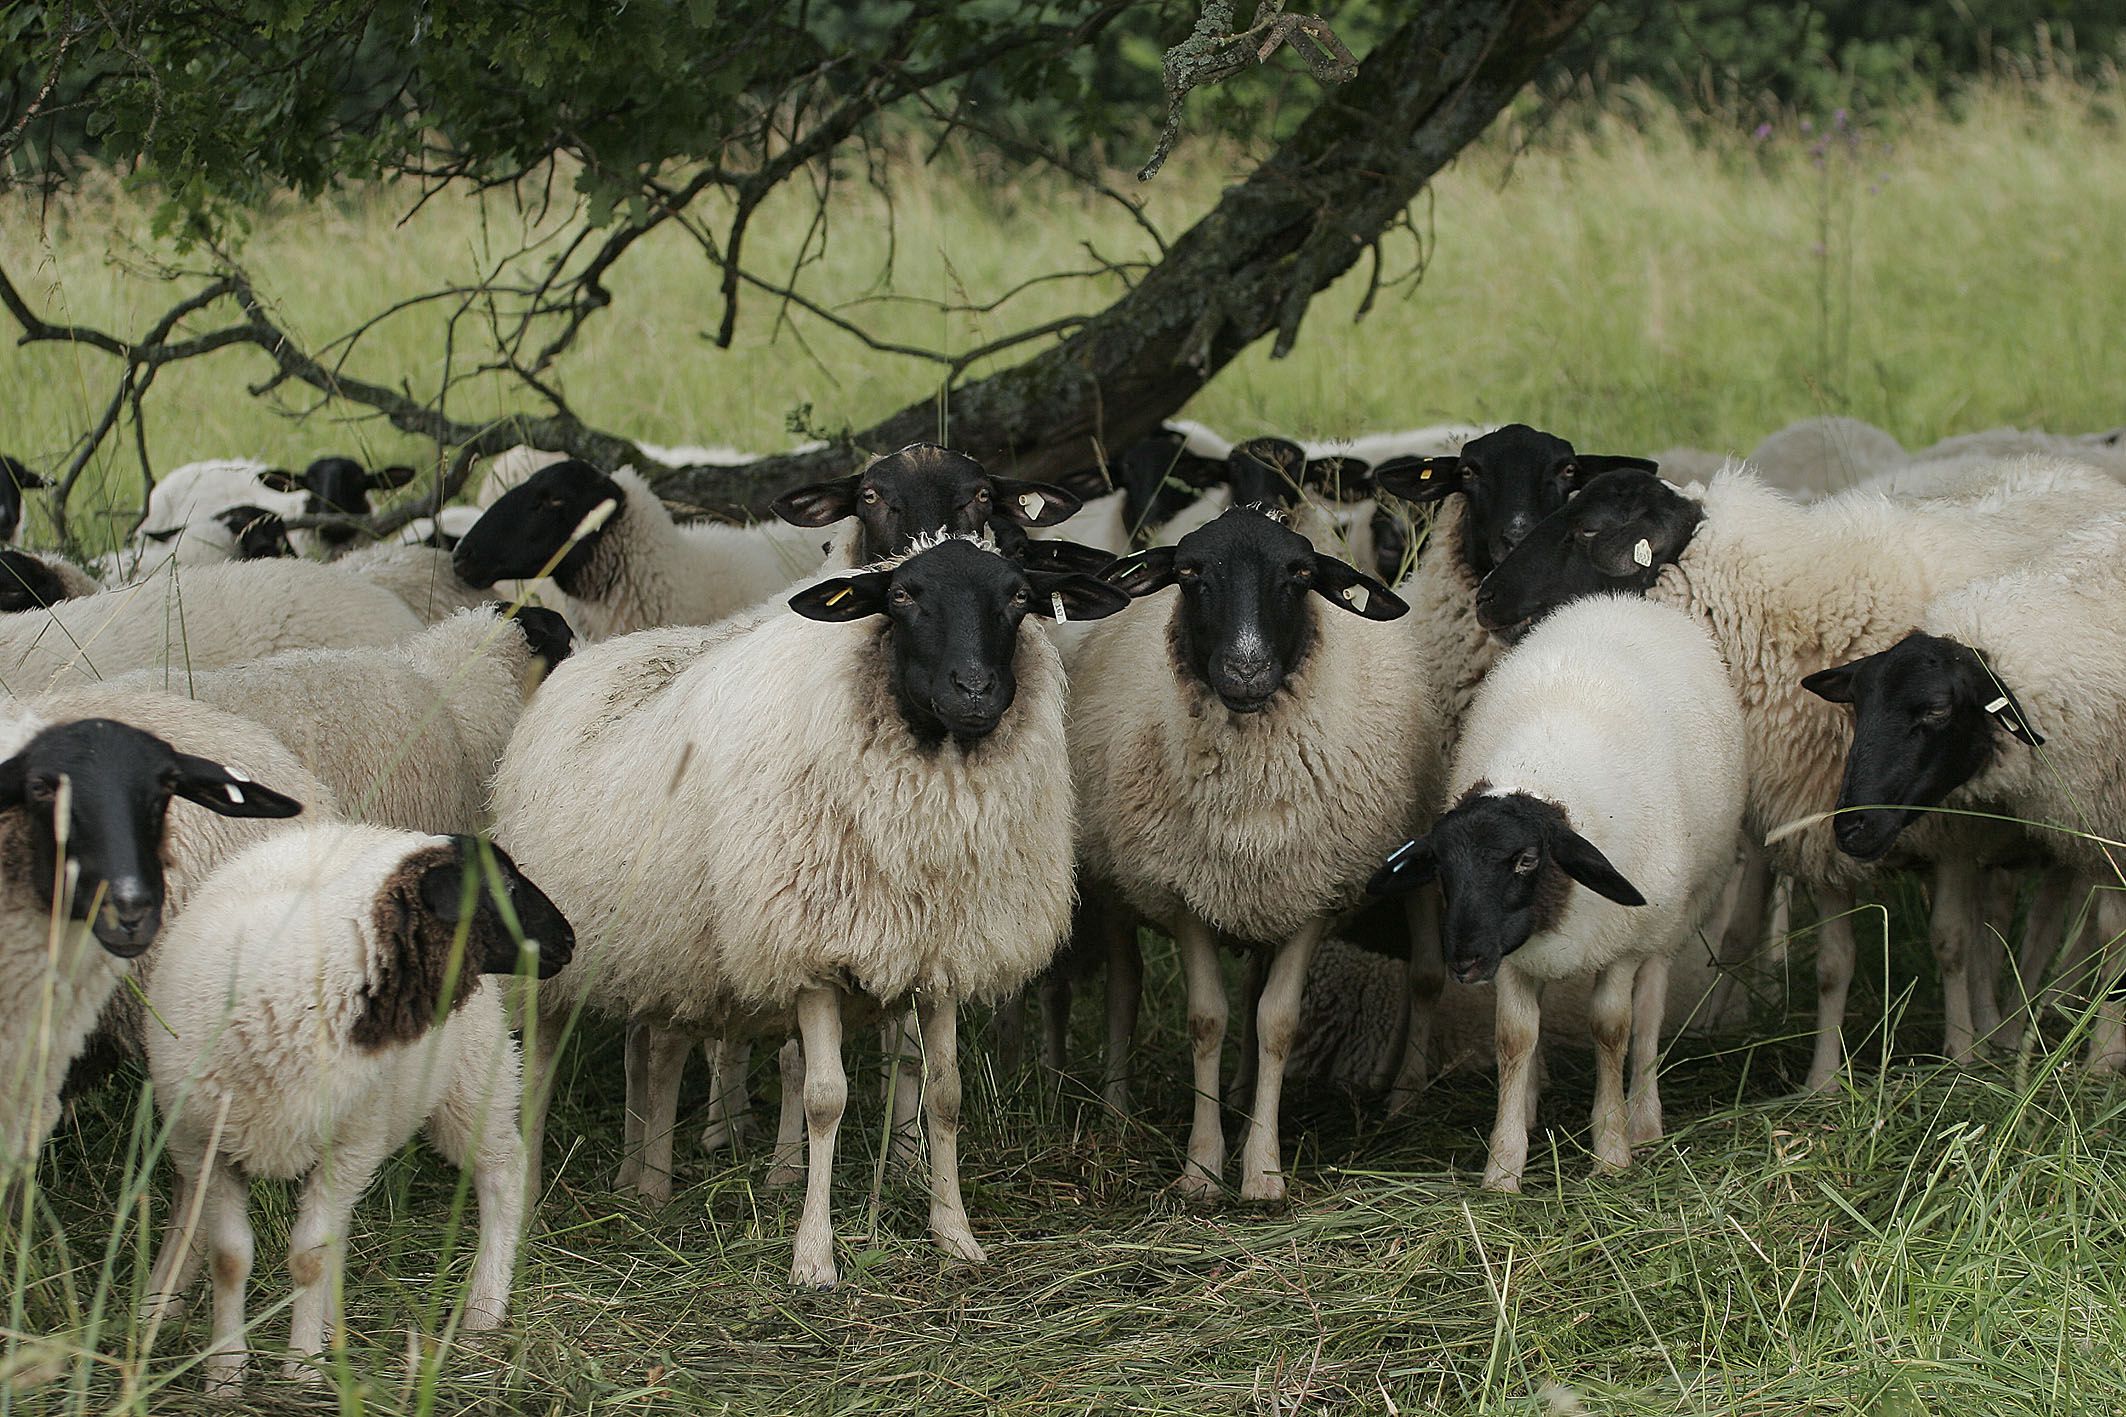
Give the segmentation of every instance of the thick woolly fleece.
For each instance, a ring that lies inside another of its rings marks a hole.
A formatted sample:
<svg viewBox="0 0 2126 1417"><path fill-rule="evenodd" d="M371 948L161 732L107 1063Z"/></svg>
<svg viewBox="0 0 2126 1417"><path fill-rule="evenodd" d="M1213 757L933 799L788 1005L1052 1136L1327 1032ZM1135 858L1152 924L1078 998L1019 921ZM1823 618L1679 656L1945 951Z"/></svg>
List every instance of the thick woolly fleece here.
<svg viewBox="0 0 2126 1417"><path fill-rule="evenodd" d="M1789 823L1835 809L1851 734L1849 713L1800 687L1806 675L1889 647L1915 627L1931 598L1960 584L2029 563L2097 511L2121 504L2120 487L2090 467L2033 457L2006 465L1984 488L1959 497L1903 502L1861 489L1805 506L1790 500L1745 470L1730 469L1685 492L1700 502L1706 516L1678 561L1664 568L1649 598L1684 610L1709 629L1726 662L1747 722L1749 793L1746 825L1759 836ZM1776 868L1812 884L1846 886L1865 878L1873 868L1840 853L1828 819L1787 836L1769 848ZM1910 854L1924 860L1939 855L1938 824L1922 823L1906 834Z"/></svg>
<svg viewBox="0 0 2126 1417"><path fill-rule="evenodd" d="M1184 905L1213 927L1244 940L1283 943L1308 921L1349 905L1381 856L1404 839L1429 791L1423 777L1439 730L1428 676L1412 648L1403 621L1372 622L1305 598L1314 623L1313 647L1269 707L1255 714L1234 714L1176 662L1171 641L1182 592L1171 587L1094 626L1073 663L1070 743L1080 805L1080 845L1089 869L1116 884L1135 908L1170 927Z"/></svg>
<svg viewBox="0 0 2126 1417"><path fill-rule="evenodd" d="M1717 902L1731 865L1745 794L1743 715L1716 647L1697 623L1683 613L1630 596L1595 596L1573 602L1545 618L1488 676L1467 718L1450 777L1450 795L1521 793L1562 806L1574 830L1591 842L1646 898L1645 906L1626 907L1574 884L1554 928L1532 937L1507 959L1529 977L1550 981L1595 972L1616 960L1672 956Z"/></svg>
<svg viewBox="0 0 2126 1417"><path fill-rule="evenodd" d="M187 680L191 696L263 724L335 793L350 818L379 826L436 834L476 834L487 825L487 787L534 683L537 663L522 632L491 606L460 611L437 626L392 645L340 650L295 650L232 668L195 673ZM119 684L153 683L159 673L124 675Z"/></svg>
<svg viewBox="0 0 2126 1417"><path fill-rule="evenodd" d="M994 732L974 745L919 746L900 717L887 681L889 641L882 621L818 624L774 603L711 628L649 630L578 651L551 677L524 714L495 779L497 838L577 928L576 963L544 987L548 998L708 1032L735 1015L787 1010L800 989L834 980L884 1001L927 992L990 1001L1017 989L1048 963L1067 931L1072 894L1071 797L1063 734L1064 679L1058 655L1031 616L1019 629L1016 700Z"/></svg>
<svg viewBox="0 0 2126 1417"><path fill-rule="evenodd" d="M1980 804L2001 809L2017 818L2064 827L2062 831L2035 831L2031 838L2048 854L2102 880L2117 880L2117 851L2090 837L2126 841L2126 750L2119 733L2126 716L2126 515L2112 515L2070 530L2053 554L2033 565L1951 591L1929 604L1919 628L1979 651L2019 703L2028 722L2046 741L2035 749L1997 731L1991 763L1951 798L1952 805Z"/></svg>
<svg viewBox="0 0 2126 1417"><path fill-rule="evenodd" d="M0 814L0 1167L33 1159L57 1118L59 1085L127 973L150 971L161 944L133 961L120 960L104 949L84 924L67 921L57 930L27 881L30 855L21 813ZM330 817L337 808L332 794L262 727L208 706L156 691L94 684L55 692L32 705L0 698L0 759L12 755L45 726L90 717L116 719L162 738L179 751L213 759L305 804L303 819L230 818L178 798L170 801L164 836L165 920L174 918L215 865L248 844L288 831L305 818Z"/></svg>
<svg viewBox="0 0 2126 1417"><path fill-rule="evenodd" d="M0 617L0 682L16 694L33 694L59 684L107 678L136 669L161 669L160 682L180 688L188 671L224 667L290 649L382 645L418 632L423 625L403 601L383 586L326 564L284 558L205 566L157 576L141 584Z"/></svg>
<svg viewBox="0 0 2126 1417"><path fill-rule="evenodd" d="M358 549L335 560L335 567L380 584L397 596L425 625L435 625L457 613L504 597L495 588L472 588L455 573L450 552L436 546L384 542Z"/></svg>

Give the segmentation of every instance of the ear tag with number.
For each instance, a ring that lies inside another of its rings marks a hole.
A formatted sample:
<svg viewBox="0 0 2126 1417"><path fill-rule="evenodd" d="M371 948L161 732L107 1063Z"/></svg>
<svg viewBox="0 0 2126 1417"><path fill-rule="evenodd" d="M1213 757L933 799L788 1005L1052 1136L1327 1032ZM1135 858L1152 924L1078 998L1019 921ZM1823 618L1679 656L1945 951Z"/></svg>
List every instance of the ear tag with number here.
<svg viewBox="0 0 2126 1417"><path fill-rule="evenodd" d="M1634 562L1643 568L1651 566L1653 559L1649 540L1645 538L1640 538L1633 547L1632 553Z"/></svg>
<svg viewBox="0 0 2126 1417"><path fill-rule="evenodd" d="M1064 599L1060 592L1052 592L1052 609L1054 621L1059 624L1067 622L1066 608Z"/></svg>

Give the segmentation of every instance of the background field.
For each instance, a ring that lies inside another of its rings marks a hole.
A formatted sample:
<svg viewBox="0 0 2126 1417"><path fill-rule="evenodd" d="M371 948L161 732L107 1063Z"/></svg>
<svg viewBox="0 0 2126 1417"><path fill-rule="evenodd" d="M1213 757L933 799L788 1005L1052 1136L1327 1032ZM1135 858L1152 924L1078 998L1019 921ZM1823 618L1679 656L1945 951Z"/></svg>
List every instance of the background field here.
<svg viewBox="0 0 2126 1417"><path fill-rule="evenodd" d="M786 1289L794 1199L759 1188L760 1156L708 1166L698 1155L699 1077L682 1112L681 1193L662 1211L614 1197L621 1073L613 1030L592 1026L565 1087L541 1232L526 1245L511 1328L446 1350L436 1344L464 1281L470 1207L452 1175L418 1149L393 1165L359 1211L347 1299L356 1341L328 1388L302 1396L255 1372L250 1397L262 1411L881 1412L2086 1413L2126 1407L2126 1172L2118 1089L2044 1053L1957 1072L1919 1057L1940 1029L1910 888L1899 891L1890 934L1866 924L1853 1028L1868 1032L1852 1091L1827 1101L1793 1100L1806 1052L1790 1039L1814 997L1802 950L1791 990L1766 997L1748 1039L1678 1043L1665 1086L1673 1137L1620 1180L1588 1175L1585 1067L1560 1058L1526 1198L1495 1199L1474 1188L1493 1096L1482 1076L1443 1082L1405 1123L1383 1125L1378 1102L1314 1090L1287 1097L1296 1203L1277 1214L1183 1211L1167 1196L1188 1114L1184 1029L1171 959L1153 955L1141 1122L1119 1125L1072 1083L973 1068L963 1166L986 1268L946 1266L925 1241L920 1188L892 1173L868 1216L879 1124L874 1072L855 1072L837 1196L845 1287L828 1296ZM1862 134L1789 120L1762 138L1647 108L1560 126L1515 158L1510 133L1467 155L1416 214L1431 258L1424 281L1352 327L1353 283L1318 302L1292 359L1247 355L1187 410L1227 432L1326 436L1449 419L1526 419L1613 452L1687 442L1744 447L1795 416L1841 410L1879 421L1909 443L1999 423L2078 430L2126 424L2126 129L2115 89L1992 86L1958 111L1914 110ZM84 1100L48 1156L34 1241L16 1237L0 1411L195 1411L202 1315L175 1328L144 1361L133 1309L162 1192L137 1163L149 1129L125 1074ZM587 418L648 439L780 447L793 408L826 426L862 423L924 393L931 375L753 302L728 354L701 339L719 314L706 270L682 238L645 243L566 371L566 390ZM1100 286L1036 285L992 317L950 316L882 294L981 304L1038 270L1142 251L1112 207L1033 177L944 166L896 175L894 280L881 286L884 203L844 215L807 289L901 337L955 345L1101 301ZM294 331L320 345L368 311L517 246L500 210L442 199L401 227L404 194L377 191L260 220L247 255ZM0 252L54 314L138 330L167 302L144 278L146 205L115 190L0 221ZM288 463L340 449L383 460L425 451L374 422L299 421L241 391L257 363L234 355L167 374L149 408L155 461L244 453ZM100 355L0 348L4 446L48 463L107 395ZM363 340L349 367L373 377L434 379L437 322L419 311ZM261 1186L253 1314L266 1343L284 1332L286 1192ZM1231 169L1198 152L1149 193L1169 237L1208 204ZM795 253L787 218L758 225L764 266ZM119 498L134 473L113 455Z"/></svg>

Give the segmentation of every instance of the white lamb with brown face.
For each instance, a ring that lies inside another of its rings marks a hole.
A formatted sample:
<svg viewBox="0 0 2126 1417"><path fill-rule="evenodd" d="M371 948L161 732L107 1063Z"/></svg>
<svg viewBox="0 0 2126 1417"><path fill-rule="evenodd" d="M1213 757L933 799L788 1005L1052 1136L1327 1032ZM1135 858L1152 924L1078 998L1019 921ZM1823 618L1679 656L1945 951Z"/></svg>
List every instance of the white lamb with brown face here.
<svg viewBox="0 0 2126 1417"><path fill-rule="evenodd" d="M247 1188L255 1176L309 1181L290 1237L288 1268L295 1282L287 1374L299 1376L337 1321L337 1293L353 1208L379 1167L422 1127L444 1157L471 1171L479 1206L479 1239L463 1324L491 1329L504 1317L522 1223L525 1165L517 1118L520 1065L494 976L529 968L549 979L569 961L574 939L568 921L504 853L466 837L429 836L350 824L323 824L266 841L222 863L165 935L147 993L162 1027L146 1031L149 1065L180 1179L150 1288L151 1305L169 1305L188 1289L202 1257L210 1261L215 1314L206 1370L209 1387L229 1391L244 1380L245 1289L254 1256ZM185 1232L198 1205L196 1244ZM522 935L505 926L504 904Z"/></svg>
<svg viewBox="0 0 2126 1417"><path fill-rule="evenodd" d="M1533 1109L1542 989L1547 982L1596 975L1590 1015L1598 1057L1593 1146L1600 1165L1628 1166L1631 1145L1661 1135L1656 1069L1667 963L1718 902L1741 821L1746 777L1742 711L1709 635L1682 612L1620 595L1577 601L1549 616L1490 672L1469 711L1449 782L1457 803L1423 835L1396 849L1370 885L1379 892L1412 890L1437 880L1444 899L1443 941L1449 971L1466 984L1496 980L1500 1103L1484 1184L1491 1189L1519 1190ZM1633 1072L1629 1116L1623 1084L1627 1046ZM1635 990L1651 996L1636 1011Z"/></svg>

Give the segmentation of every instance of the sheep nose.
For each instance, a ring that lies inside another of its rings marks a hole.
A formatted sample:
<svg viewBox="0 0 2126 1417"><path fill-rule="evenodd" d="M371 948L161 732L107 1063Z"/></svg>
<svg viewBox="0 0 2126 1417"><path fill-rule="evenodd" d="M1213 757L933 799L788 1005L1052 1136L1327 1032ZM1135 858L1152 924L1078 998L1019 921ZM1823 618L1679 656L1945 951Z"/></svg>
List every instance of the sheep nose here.
<svg viewBox="0 0 2126 1417"><path fill-rule="evenodd" d="M995 692L998 677L993 669L971 667L951 670L948 677L953 688L970 699L986 698Z"/></svg>

